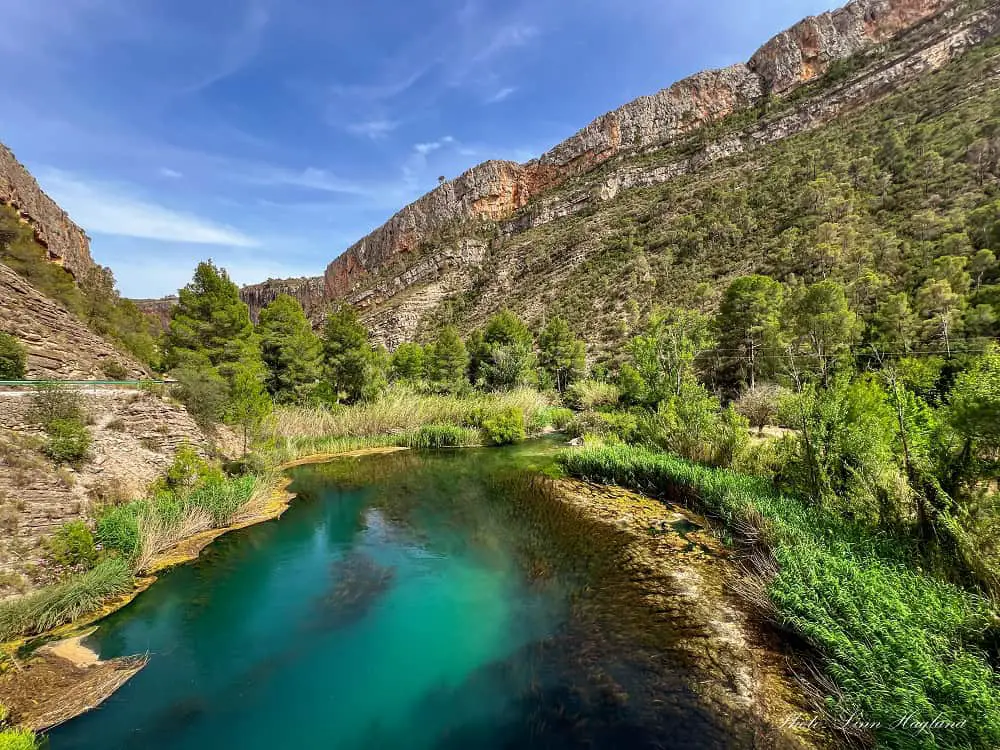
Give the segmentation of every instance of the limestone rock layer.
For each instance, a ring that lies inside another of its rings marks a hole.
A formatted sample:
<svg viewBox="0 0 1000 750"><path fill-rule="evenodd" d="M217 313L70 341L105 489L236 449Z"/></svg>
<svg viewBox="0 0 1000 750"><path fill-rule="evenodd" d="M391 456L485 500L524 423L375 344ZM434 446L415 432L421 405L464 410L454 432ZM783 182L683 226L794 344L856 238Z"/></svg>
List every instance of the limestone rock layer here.
<svg viewBox="0 0 1000 750"><path fill-rule="evenodd" d="M89 239L83 229L74 223L65 211L43 192L35 179L17 160L12 152L0 143L0 203L12 206L32 228L38 241L46 248L50 260L62 266L76 278L80 278L84 272L94 265L90 254Z"/></svg>
<svg viewBox="0 0 1000 750"><path fill-rule="evenodd" d="M400 257L410 255L444 228L467 221L504 219L543 190L591 168L624 151L666 145L697 128L759 103L765 95L781 95L825 73L832 64L891 38L949 6L951 0L855 0L843 8L806 19L771 39L754 54L750 61L719 70L698 73L655 94L637 99L610 113L605 114L534 161L525 164L503 161L487 161L444 183L400 211L386 223L349 248L328 266L324 278L326 299L343 299L366 276Z"/></svg>

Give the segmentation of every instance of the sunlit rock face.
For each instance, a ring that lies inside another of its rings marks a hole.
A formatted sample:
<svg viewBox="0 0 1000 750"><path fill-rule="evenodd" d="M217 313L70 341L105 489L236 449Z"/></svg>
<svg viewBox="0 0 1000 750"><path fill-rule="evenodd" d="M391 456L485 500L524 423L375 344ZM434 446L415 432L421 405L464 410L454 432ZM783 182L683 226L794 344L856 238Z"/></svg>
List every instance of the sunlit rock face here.
<svg viewBox="0 0 1000 750"><path fill-rule="evenodd" d="M666 145L702 126L756 105L767 95L781 95L825 73L833 63L886 40L942 10L948 3L943 0L856 0L843 8L806 19L770 40L748 62L696 74L652 95L641 97L601 117L535 160L524 164L493 160L477 165L452 181L445 182L402 210L331 263L325 273L325 295L332 300L346 298L368 275L397 260L404 263L423 243L432 242L441 231L471 221L495 221L506 218L538 194L574 175L584 173L621 152Z"/></svg>
<svg viewBox="0 0 1000 750"><path fill-rule="evenodd" d="M283 293L298 299L308 317L318 317L325 305L326 298L326 290L323 277L305 277L303 278L278 280L272 279L262 283L243 287L240 291L240 297L250 308L252 319L256 321L260 311Z"/></svg>
<svg viewBox="0 0 1000 750"><path fill-rule="evenodd" d="M43 192L35 179L17 160L12 152L0 143L0 202L13 207L32 228L39 243L46 247L50 261L62 266L79 280L85 271L94 265L90 255L89 240L84 231L69 218L68 214Z"/></svg>
<svg viewBox="0 0 1000 750"><path fill-rule="evenodd" d="M944 0L856 0L840 9L805 19L767 42L750 60L749 67L761 77L768 91L777 94L783 93L826 72L833 62L844 59L876 43L884 42L904 30L935 14L951 3Z"/></svg>

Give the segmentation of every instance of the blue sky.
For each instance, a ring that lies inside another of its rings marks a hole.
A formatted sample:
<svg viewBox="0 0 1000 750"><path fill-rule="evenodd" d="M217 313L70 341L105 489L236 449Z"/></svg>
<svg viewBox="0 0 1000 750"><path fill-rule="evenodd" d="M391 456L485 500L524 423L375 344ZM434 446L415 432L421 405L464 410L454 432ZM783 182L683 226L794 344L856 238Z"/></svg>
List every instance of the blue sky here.
<svg viewBox="0 0 1000 750"><path fill-rule="evenodd" d="M0 35L0 137L91 237L94 257L114 270L124 295L161 297L184 285L197 261L211 256L243 284L278 277L320 274L345 248L438 182L490 157L523 161L538 155L602 113L699 70L745 60L765 39L806 15L828 9L835 0L504 0L364 0L350 3L325 0L0 0L6 33Z"/></svg>

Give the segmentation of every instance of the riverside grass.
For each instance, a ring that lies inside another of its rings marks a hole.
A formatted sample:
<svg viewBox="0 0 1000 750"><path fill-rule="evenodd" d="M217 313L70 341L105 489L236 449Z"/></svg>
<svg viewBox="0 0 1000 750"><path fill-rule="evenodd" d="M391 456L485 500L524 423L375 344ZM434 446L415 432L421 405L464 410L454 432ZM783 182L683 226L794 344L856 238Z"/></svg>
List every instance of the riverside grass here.
<svg viewBox="0 0 1000 750"><path fill-rule="evenodd" d="M279 407L275 411L269 428L272 438L317 438L326 437L361 438L412 432L431 424L448 424L473 428L481 427L484 420L514 409L521 409L529 430L552 411L548 399L536 391L524 388L494 393L476 393L466 396L420 394L406 387L394 386L377 400L339 408Z"/></svg>
<svg viewBox="0 0 1000 750"><path fill-rule="evenodd" d="M548 427L563 428L573 414L566 409L552 406L546 396L532 389L522 388L506 392L474 393L465 396L420 394L407 387L393 386L379 400L331 409L315 407L278 407L269 422L261 451L269 464L277 465L311 455L336 453L371 448L394 447L425 448L478 446L490 443L482 433L483 426L516 411L522 415L526 433L533 436Z"/></svg>
<svg viewBox="0 0 1000 750"><path fill-rule="evenodd" d="M255 503L270 485L264 478L254 474L230 479L215 479L202 483L185 493L162 492L153 497L108 508L98 516L96 538L103 548L105 557L91 570L72 575L60 582L23 596L0 603L0 642L41 633L70 622L97 610L108 600L133 590L136 573L141 573L158 554L185 538L202 531L226 526Z"/></svg>
<svg viewBox="0 0 1000 750"><path fill-rule="evenodd" d="M7 641L21 636L38 634L72 621L97 609L108 599L125 594L132 589L134 579L132 569L124 559L116 557L104 560L91 570L71 577L64 581L21 597L0 603L0 641Z"/></svg>
<svg viewBox="0 0 1000 750"><path fill-rule="evenodd" d="M15 729L8 729L0 730L0 750L36 750L38 747L38 741L35 734L29 730L13 728Z"/></svg>
<svg viewBox="0 0 1000 750"><path fill-rule="evenodd" d="M568 474L596 482L612 483L650 493L694 500L722 521L730 532L769 549L773 559L769 574L756 580L764 602L779 623L814 646L834 687L823 706L833 725L847 729L868 721L880 748L991 748L1000 747L1000 677L990 665L984 646L987 634L1000 628L995 611L985 599L918 570L914 551L896 539L877 534L793 498L775 493L766 481L725 470L702 467L669 455L627 445L596 445L560 454L559 461ZM935 721L939 726L921 731L920 725Z"/></svg>
<svg viewBox="0 0 1000 750"><path fill-rule="evenodd" d="M160 553L182 540L200 532L229 525L264 492L269 484L263 477L254 474L228 479L212 478L199 484L188 492L168 491L159 492L151 498L138 500L108 508L98 515L96 537L105 550L112 550L129 560L136 572L143 572Z"/></svg>

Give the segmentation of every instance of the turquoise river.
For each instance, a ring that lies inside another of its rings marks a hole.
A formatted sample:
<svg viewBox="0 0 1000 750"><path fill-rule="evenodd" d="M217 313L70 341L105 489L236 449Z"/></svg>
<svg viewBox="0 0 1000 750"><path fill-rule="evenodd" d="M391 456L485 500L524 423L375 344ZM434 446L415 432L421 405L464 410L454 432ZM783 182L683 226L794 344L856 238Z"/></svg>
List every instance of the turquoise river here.
<svg viewBox="0 0 1000 750"><path fill-rule="evenodd" d="M106 619L86 643L105 658L148 652L149 665L101 707L49 733L50 750L284 750L296 748L408 750L494 748L713 748L746 746L694 696L684 665L661 659L672 637L669 626L646 609L640 590L620 572L621 543L614 529L585 518L555 497L545 473L551 467L554 442L536 441L515 448L403 452L342 459L292 470L295 501L282 518L221 537L194 563L171 570L130 605Z"/></svg>

